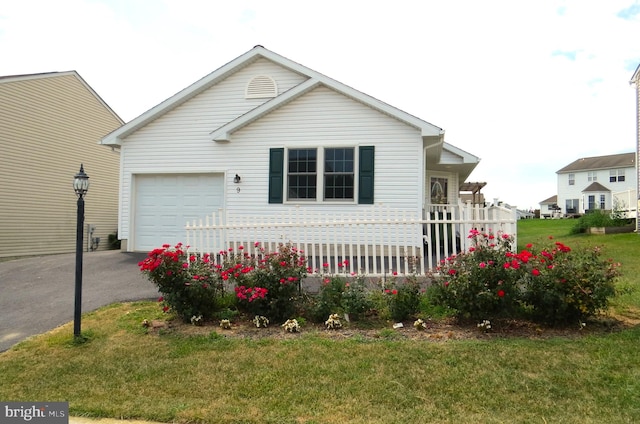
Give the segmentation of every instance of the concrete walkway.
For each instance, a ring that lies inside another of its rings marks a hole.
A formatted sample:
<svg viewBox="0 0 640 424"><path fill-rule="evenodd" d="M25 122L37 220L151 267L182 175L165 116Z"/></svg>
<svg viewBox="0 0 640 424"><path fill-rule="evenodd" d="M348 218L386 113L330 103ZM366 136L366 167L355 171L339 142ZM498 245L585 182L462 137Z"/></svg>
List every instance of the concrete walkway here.
<svg viewBox="0 0 640 424"><path fill-rule="evenodd" d="M75 284L75 253L43 256L0 261L0 352L5 351L15 344L31 336L46 332L74 320ZM83 277L82 314L112 303L155 298L159 296L157 289L140 271L137 264L145 255L115 251L84 252L83 257Z"/></svg>

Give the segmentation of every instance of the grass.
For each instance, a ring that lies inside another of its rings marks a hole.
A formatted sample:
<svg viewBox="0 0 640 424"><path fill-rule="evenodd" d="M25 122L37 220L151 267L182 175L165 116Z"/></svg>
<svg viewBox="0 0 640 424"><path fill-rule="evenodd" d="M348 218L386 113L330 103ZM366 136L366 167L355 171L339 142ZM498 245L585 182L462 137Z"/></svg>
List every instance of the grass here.
<svg viewBox="0 0 640 424"><path fill-rule="evenodd" d="M71 324L26 341L0 355L0 399L16 401L69 401L71 414L98 417L120 417L184 423L505 423L623 423L640 422L640 355L638 349L640 326L606 334L542 339L513 338L438 342L398 339L390 329L381 329L379 339L356 337L336 340L305 332L288 338L247 339L227 338L220 332L188 336L162 330L149 333L139 325L143 319L161 319L156 303L142 302L111 305L83 316L85 343L74 343ZM615 300L613 309L639 319L639 261L634 254L640 245L640 236L633 234L597 236L569 235L571 220L522 221L518 244L546 242L548 234L567 244L601 245L604 253L623 263L622 293Z"/></svg>

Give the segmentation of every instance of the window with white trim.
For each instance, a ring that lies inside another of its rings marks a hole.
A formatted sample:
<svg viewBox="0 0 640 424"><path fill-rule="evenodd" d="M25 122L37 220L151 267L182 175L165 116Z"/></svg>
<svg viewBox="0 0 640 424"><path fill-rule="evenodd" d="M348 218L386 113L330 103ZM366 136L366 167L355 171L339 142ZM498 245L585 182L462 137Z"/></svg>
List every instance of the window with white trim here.
<svg viewBox="0 0 640 424"><path fill-rule="evenodd" d="M575 174L571 173L569 174L568 175L568 184L570 185L574 185L575 183Z"/></svg>
<svg viewBox="0 0 640 424"><path fill-rule="evenodd" d="M287 200L293 200L316 199L317 195L317 149L288 149L287 179Z"/></svg>
<svg viewBox="0 0 640 424"><path fill-rule="evenodd" d="M593 182L597 181L597 172L593 171L589 171L587 175L588 179L588 182Z"/></svg>
<svg viewBox="0 0 640 424"><path fill-rule="evenodd" d="M613 169L615 170L610 170L610 178L609 182L624 182L625 180L625 170L623 169Z"/></svg>
<svg viewBox="0 0 640 424"><path fill-rule="evenodd" d="M566 213L578 213L579 211L579 199L566 199L565 204L565 209Z"/></svg>
<svg viewBox="0 0 640 424"><path fill-rule="evenodd" d="M355 179L356 171L355 148L351 147L330 148L310 148L297 149L293 148L287 149L287 169L286 186L287 200L292 200L354 201L356 185Z"/></svg>
<svg viewBox="0 0 640 424"><path fill-rule="evenodd" d="M354 148L324 148L324 200L354 200L354 163Z"/></svg>
<svg viewBox="0 0 640 424"><path fill-rule="evenodd" d="M601 194L600 197L600 206L599 208L603 210L606 208L606 196L603 194Z"/></svg>

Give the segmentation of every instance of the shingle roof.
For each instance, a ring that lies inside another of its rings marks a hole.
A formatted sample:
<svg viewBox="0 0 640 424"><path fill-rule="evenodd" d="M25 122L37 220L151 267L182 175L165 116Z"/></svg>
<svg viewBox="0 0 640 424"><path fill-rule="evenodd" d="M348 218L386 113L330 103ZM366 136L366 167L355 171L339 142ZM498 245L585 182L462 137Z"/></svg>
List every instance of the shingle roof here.
<svg viewBox="0 0 640 424"><path fill-rule="evenodd" d="M635 153L624 153L612 155L583 158L577 160L557 171L557 173L564 173L576 171L580 171L617 168L635 167Z"/></svg>
<svg viewBox="0 0 640 424"><path fill-rule="evenodd" d="M556 204L557 202L557 195L554 195L543 201L539 203L541 204Z"/></svg>
<svg viewBox="0 0 640 424"><path fill-rule="evenodd" d="M601 184L597 182L594 182L591 184L582 191L585 192L609 192L612 190L610 190Z"/></svg>

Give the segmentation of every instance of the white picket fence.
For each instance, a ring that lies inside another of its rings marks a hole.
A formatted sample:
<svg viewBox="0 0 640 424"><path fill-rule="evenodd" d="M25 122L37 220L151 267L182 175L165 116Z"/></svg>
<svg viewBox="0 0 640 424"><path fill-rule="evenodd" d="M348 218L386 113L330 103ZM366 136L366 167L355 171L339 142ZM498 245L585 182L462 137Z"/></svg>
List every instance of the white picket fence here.
<svg viewBox="0 0 640 424"><path fill-rule="evenodd" d="M516 210L499 207L482 208L469 204L454 205L431 205L424 210L422 218L418 218L407 211L390 207L377 205L358 212L342 216L322 214L308 211L303 207L295 207L285 215L252 217L232 214L222 209L202 219L186 224L186 243L192 253L208 253L215 257L231 248L237 252L241 245L246 253L255 254L261 246L268 252L275 251L280 243L290 243L303 252L312 271L322 269L331 273L364 274L371 276L424 274L450 255L469 249L468 235L471 229L505 233L516 236L517 226Z"/></svg>

